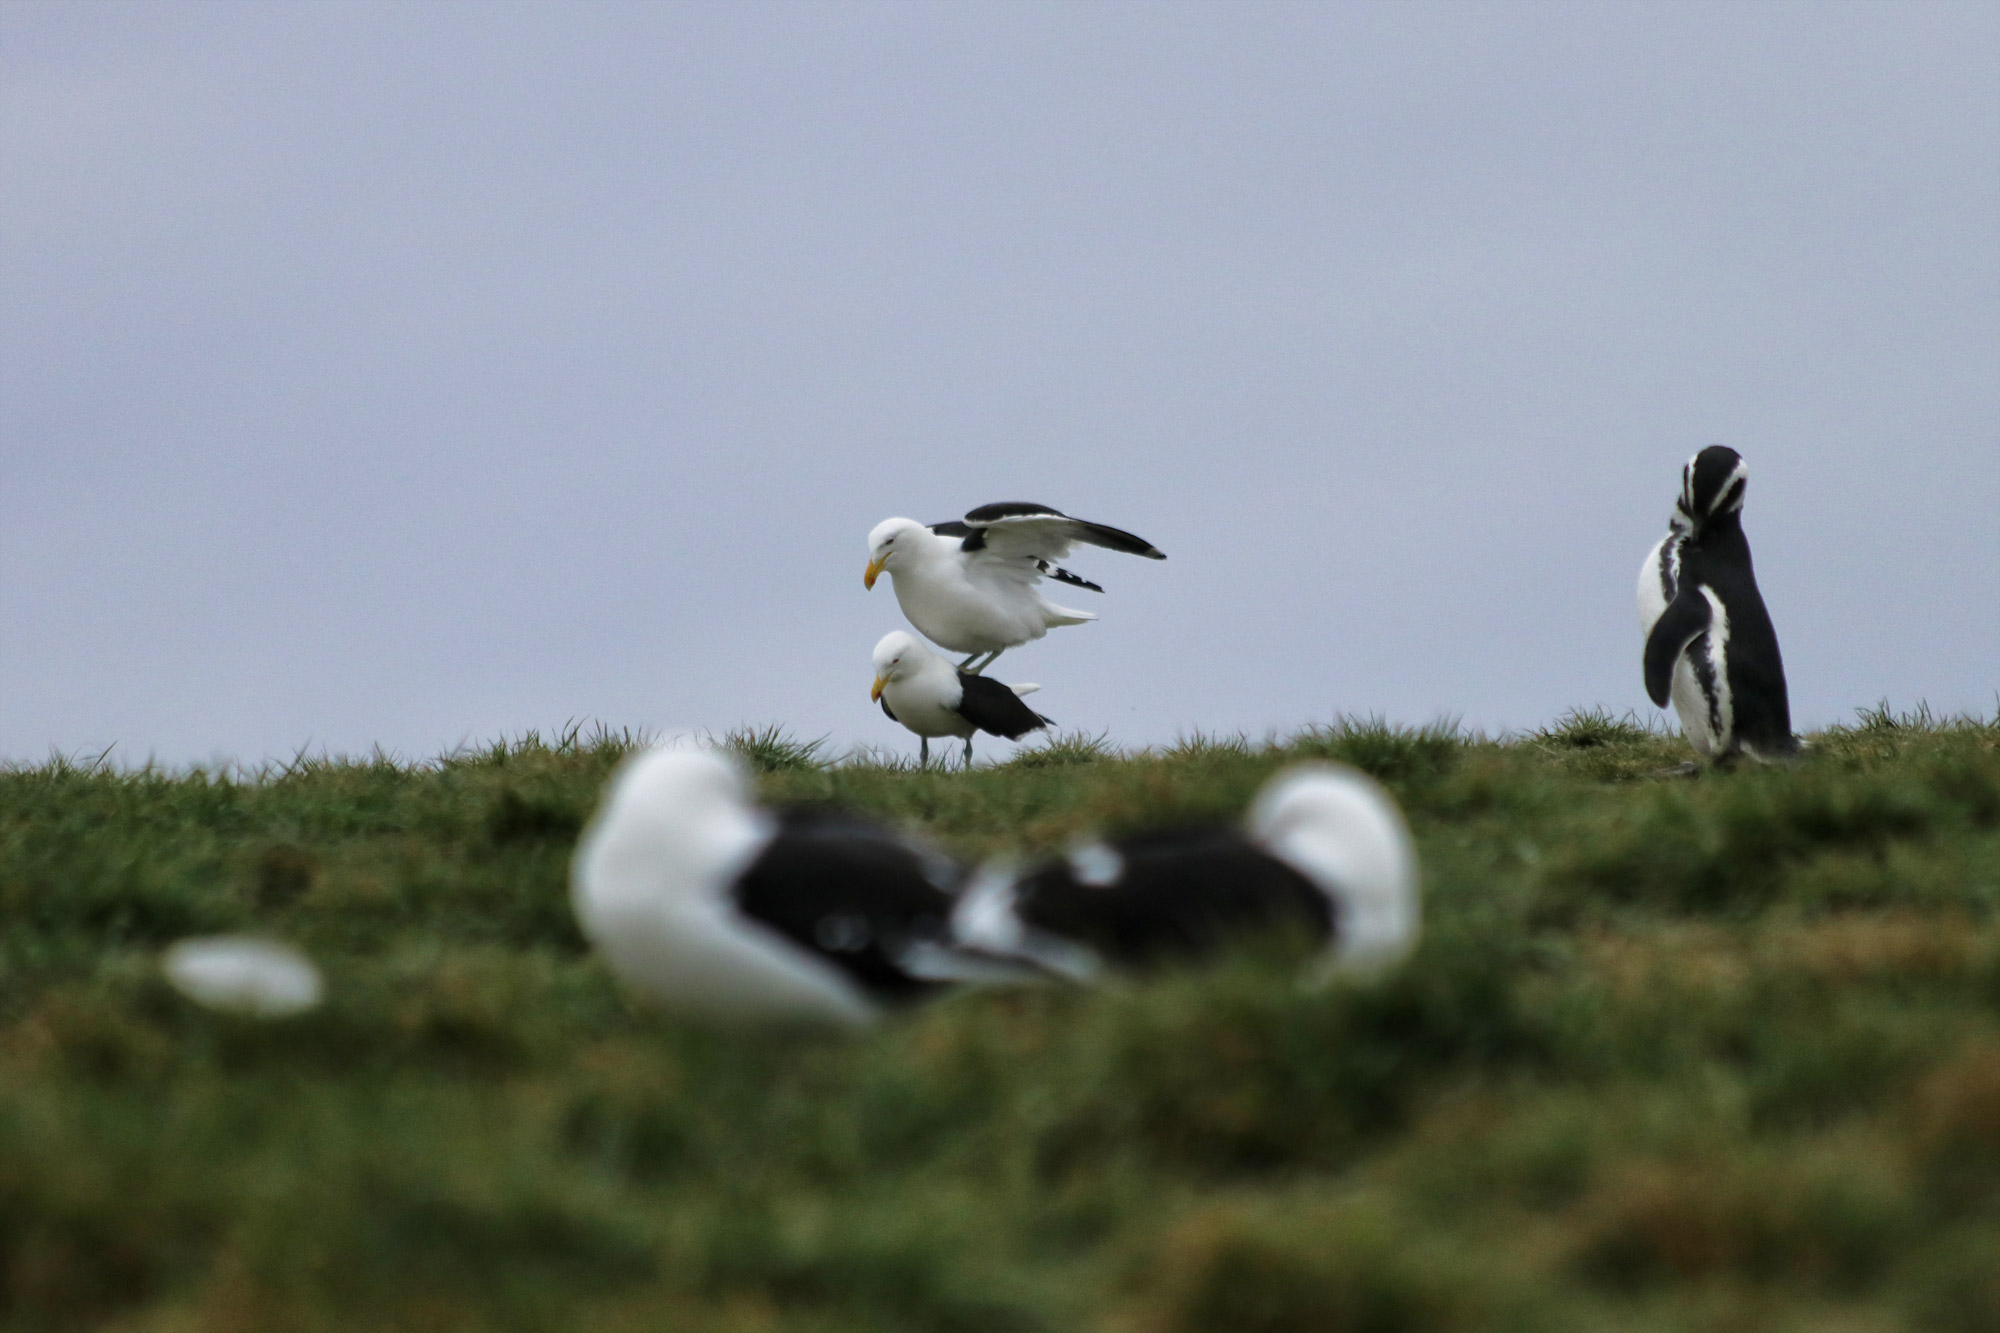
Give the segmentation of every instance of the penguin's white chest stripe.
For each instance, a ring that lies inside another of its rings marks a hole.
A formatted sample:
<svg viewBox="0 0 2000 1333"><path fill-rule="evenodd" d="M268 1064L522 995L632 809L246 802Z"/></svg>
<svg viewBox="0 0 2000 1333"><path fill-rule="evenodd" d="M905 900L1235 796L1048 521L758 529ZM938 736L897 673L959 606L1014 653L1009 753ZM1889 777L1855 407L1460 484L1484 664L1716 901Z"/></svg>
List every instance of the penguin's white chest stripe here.
<svg viewBox="0 0 2000 1333"><path fill-rule="evenodd" d="M1727 608L1712 589L1704 585L1699 589L1710 607L1711 619L1701 645L1709 667L1707 701L1711 733L1719 749L1726 749L1734 735L1732 693L1728 671L1730 629Z"/></svg>
<svg viewBox="0 0 2000 1333"><path fill-rule="evenodd" d="M1670 538L1661 545L1658 566L1658 573L1662 608L1673 601L1677 593L1680 561L1680 541Z"/></svg>

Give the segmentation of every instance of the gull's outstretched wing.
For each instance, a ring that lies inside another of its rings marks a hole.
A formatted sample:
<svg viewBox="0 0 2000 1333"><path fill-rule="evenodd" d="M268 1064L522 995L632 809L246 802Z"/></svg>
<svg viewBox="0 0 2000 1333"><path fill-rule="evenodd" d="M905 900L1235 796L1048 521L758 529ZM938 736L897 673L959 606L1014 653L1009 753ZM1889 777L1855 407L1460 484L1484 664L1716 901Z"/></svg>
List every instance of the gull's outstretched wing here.
<svg viewBox="0 0 2000 1333"><path fill-rule="evenodd" d="M961 539L961 550L979 551L985 544L984 532L962 521L953 520L927 525L930 531L940 536ZM1046 560L1036 559L1035 572L1059 582L1101 593L1102 587ZM973 538L978 534L976 539L968 544L964 539Z"/></svg>
<svg viewBox="0 0 2000 1333"><path fill-rule="evenodd" d="M1045 562L1063 559L1077 542L1156 559L1165 559L1164 553L1143 538L1120 529L1072 517L1046 506L1024 502L1004 502L981 506L966 513L963 525L968 533L946 532L942 535L962 535L965 553L988 552L1002 559L1026 557ZM959 525L937 525L936 531Z"/></svg>

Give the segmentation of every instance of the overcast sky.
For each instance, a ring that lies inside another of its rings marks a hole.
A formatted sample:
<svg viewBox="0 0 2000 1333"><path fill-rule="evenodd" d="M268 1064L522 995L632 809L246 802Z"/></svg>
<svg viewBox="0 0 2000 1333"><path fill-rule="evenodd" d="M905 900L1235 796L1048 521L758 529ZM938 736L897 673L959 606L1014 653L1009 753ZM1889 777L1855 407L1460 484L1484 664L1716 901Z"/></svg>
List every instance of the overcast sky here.
<svg viewBox="0 0 2000 1333"><path fill-rule="evenodd" d="M1202 731L1286 731L1342 713L1520 729L1590 704L1647 715L1632 586L1693 451L1723 441L1750 460L1746 521L1804 729L1878 701L1993 713L2000 687L2000 4L1961 4L698 4L29 3L0 1L0 759L103 750L127 764L387 749L407 759L573 719L652 728L782 723L802 735L915 749L868 701L872 643L902 620L887 581L864 593L865 533L890 514L938 521L990 500L1032 499L1139 532L1170 553L1164 565L1086 548L1070 564L1108 590L1060 597L1103 616L1002 657L994 675L1042 683L1041 711L1129 746Z"/></svg>

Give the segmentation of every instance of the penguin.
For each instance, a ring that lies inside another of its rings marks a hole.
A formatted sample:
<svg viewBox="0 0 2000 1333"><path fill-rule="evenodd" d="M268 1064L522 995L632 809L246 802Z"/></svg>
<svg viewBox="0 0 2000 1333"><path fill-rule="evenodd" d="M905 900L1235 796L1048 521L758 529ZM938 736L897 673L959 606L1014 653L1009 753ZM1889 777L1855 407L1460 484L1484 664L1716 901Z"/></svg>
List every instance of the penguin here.
<svg viewBox="0 0 2000 1333"><path fill-rule="evenodd" d="M1702 760L1727 765L1741 754L1766 763L1794 756L1800 746L1791 730L1786 680L1777 636L1755 580L1750 549L1741 524L1748 466L1733 448L1712 444L1693 457L1683 469L1682 486L1666 535L1648 555L1639 572L1637 595L1645 641L1642 669L1647 693L1657 707L1672 703L1688 740Z"/></svg>

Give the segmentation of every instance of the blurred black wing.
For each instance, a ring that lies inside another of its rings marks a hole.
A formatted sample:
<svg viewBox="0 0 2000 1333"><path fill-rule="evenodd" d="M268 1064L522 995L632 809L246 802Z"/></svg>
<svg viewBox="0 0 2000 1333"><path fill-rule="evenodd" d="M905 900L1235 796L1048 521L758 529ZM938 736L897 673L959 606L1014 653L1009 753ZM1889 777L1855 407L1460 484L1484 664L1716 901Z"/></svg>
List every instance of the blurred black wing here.
<svg viewBox="0 0 2000 1333"><path fill-rule="evenodd" d="M954 881L963 872L943 857L905 841L895 830L838 807L805 805L778 810L779 833L736 882L733 895L743 913L836 966L877 999L891 1003L918 999L938 989L934 979L906 967L905 960L919 946L936 946L947 939Z"/></svg>
<svg viewBox="0 0 2000 1333"><path fill-rule="evenodd" d="M1294 869L1252 845L1233 830L1193 827L1160 830L1124 839L1099 854L1110 856L1116 873L1108 881L1079 882L1070 860L1051 861L1019 882L1016 913L1025 925L1087 946L1114 963L1136 967L1208 957L1238 938L1275 929L1301 929L1317 941L1331 938L1337 926L1330 900Z"/></svg>

